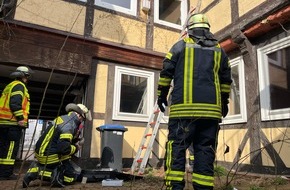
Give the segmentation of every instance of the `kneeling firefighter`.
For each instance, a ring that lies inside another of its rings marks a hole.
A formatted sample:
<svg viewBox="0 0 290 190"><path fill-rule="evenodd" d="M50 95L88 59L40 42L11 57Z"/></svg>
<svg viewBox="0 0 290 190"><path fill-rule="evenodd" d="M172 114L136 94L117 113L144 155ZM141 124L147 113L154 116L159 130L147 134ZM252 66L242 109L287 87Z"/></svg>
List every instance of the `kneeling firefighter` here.
<svg viewBox="0 0 290 190"><path fill-rule="evenodd" d="M81 124L86 120L91 120L91 113L85 105L81 104L76 104L70 103L65 108L68 113L67 115L63 115L58 117L51 122L47 128L38 140L35 146L35 157L38 162L33 162L24 177L23 182L23 188L28 187L29 183L35 179L39 179L43 180L50 181L52 186L64 187L64 184L69 184L73 182L77 179L77 174L74 168L73 164L71 160L71 156L77 152L81 147L85 139L79 137L80 131L83 125Z"/></svg>

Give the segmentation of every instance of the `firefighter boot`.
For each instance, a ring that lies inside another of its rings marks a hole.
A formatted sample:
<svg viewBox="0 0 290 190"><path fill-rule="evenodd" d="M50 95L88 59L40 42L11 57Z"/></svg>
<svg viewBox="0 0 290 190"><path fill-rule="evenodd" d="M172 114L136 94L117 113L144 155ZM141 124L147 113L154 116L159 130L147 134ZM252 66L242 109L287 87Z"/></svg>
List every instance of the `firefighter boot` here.
<svg viewBox="0 0 290 190"><path fill-rule="evenodd" d="M52 172L51 177L51 186L54 187L59 187L63 188L66 186L62 183L64 183L63 181L64 177L62 167L58 166L60 167L55 168Z"/></svg>
<svg viewBox="0 0 290 190"><path fill-rule="evenodd" d="M31 164L28 170L23 179L23 188L27 188L30 182L37 179L38 177L39 167L37 163L35 162L31 163Z"/></svg>
<svg viewBox="0 0 290 190"><path fill-rule="evenodd" d="M30 182L36 180L38 177L38 172L30 172L28 171L25 175L23 179L23 188L27 188Z"/></svg>

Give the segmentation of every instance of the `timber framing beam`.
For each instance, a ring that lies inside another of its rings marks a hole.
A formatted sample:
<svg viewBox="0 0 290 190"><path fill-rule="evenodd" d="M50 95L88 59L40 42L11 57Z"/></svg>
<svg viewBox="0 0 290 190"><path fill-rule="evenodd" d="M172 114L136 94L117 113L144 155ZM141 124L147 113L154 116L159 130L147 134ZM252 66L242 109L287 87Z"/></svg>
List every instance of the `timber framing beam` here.
<svg viewBox="0 0 290 190"><path fill-rule="evenodd" d="M0 24L0 45L4 48L0 56L0 61L3 62L25 63L31 65L47 68L57 68L66 71L68 70L67 64L70 60L72 66L71 71L83 74L90 74L90 65L93 58L104 60L114 63L118 63L152 69L161 69L163 60L165 55L162 53L158 53L153 51L135 47L109 42L94 39L90 37L86 37L66 32L62 32L52 29L24 23L13 21L2 21Z"/></svg>

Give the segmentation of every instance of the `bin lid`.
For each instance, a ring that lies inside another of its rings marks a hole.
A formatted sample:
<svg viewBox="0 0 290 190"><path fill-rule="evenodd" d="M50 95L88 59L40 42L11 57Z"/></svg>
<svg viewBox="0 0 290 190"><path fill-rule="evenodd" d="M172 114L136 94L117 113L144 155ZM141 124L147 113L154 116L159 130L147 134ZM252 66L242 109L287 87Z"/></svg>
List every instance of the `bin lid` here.
<svg viewBox="0 0 290 190"><path fill-rule="evenodd" d="M128 130L128 129L123 126L124 125L112 124L105 124L107 125L102 125L102 126L95 128L99 131L122 131L124 132Z"/></svg>

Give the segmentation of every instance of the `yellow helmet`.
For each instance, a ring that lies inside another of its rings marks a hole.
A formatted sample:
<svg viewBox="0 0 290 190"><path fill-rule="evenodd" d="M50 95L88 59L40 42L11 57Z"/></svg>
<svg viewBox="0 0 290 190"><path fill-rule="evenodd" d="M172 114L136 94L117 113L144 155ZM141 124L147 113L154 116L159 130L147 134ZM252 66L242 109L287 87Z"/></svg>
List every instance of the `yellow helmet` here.
<svg viewBox="0 0 290 190"><path fill-rule="evenodd" d="M210 28L210 23L209 25L208 18L203 14L194 14L189 18L188 23L187 25L188 29L199 28Z"/></svg>

